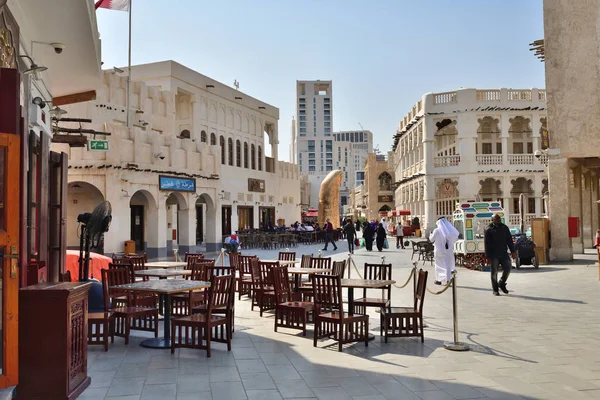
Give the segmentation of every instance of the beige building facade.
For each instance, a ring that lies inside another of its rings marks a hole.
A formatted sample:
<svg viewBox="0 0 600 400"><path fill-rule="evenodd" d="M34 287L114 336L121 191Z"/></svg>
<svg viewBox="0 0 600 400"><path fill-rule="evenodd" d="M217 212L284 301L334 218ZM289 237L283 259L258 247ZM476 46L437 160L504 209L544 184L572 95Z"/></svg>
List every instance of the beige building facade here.
<svg viewBox="0 0 600 400"><path fill-rule="evenodd" d="M352 209L354 217L363 217L368 220L381 218L390 215L394 207L394 180L391 160L386 156L373 153L369 153L366 158L366 162L364 166L364 184L357 186L353 191Z"/></svg>
<svg viewBox="0 0 600 400"><path fill-rule="evenodd" d="M549 169L549 203L551 234L550 259L556 261L572 260L574 252L578 253L593 246L595 233L600 225L598 208L599 190L600 151L598 145L600 126L600 74L598 52L600 45L600 2L593 0L570 1L566 0L544 0L544 31L546 82L548 93ZM568 228L570 217L578 220L577 237Z"/></svg>

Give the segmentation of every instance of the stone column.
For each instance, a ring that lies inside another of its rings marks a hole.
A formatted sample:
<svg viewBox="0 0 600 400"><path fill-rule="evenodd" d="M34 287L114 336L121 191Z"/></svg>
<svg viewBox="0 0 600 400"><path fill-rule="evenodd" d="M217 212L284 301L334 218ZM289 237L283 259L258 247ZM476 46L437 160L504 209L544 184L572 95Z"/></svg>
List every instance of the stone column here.
<svg viewBox="0 0 600 400"><path fill-rule="evenodd" d="M161 191L160 193L159 191L157 199L158 206L156 210L148 211L148 218L151 218L152 213L156 215L158 223L156 232L151 232L147 235L149 244L148 247L148 258L167 258L167 218L166 199ZM154 243L154 237L156 237L156 242ZM149 206L153 208L153 205Z"/></svg>
<svg viewBox="0 0 600 400"><path fill-rule="evenodd" d="M424 208L423 213L424 211L425 221L421 221L422 225L422 229L426 229L426 232L431 232L435 227L436 211L435 207L436 195L436 185L434 177L430 175L426 175L424 179L425 179Z"/></svg>
<svg viewBox="0 0 600 400"><path fill-rule="evenodd" d="M596 173L592 172L590 179L591 207L591 220L592 236L593 240L592 244L595 243L595 234L599 227L599 208L600 204L597 203L599 199L598 192L598 181L599 177Z"/></svg>
<svg viewBox="0 0 600 400"><path fill-rule="evenodd" d="M582 254L584 249L583 240L583 221L582 214L583 216L582 175L581 167L579 166L573 169L574 181L575 187L569 191L571 199L570 206L570 212L569 216L579 218L579 228L578 237L572 239L572 245L574 253Z"/></svg>
<svg viewBox="0 0 600 400"><path fill-rule="evenodd" d="M510 193L511 187L511 181L510 177L502 177L502 182L501 186L502 190L503 204L502 204L506 214L514 214L515 210L512 209L512 205ZM508 224L509 218L506 218L505 222Z"/></svg>
<svg viewBox="0 0 600 400"><path fill-rule="evenodd" d="M593 246L594 232L592 232L592 209L591 198L592 198L590 185L591 181L591 172L587 171L586 173L582 175L582 217L581 224L583 236L583 244L584 248L592 248Z"/></svg>
<svg viewBox="0 0 600 400"><path fill-rule="evenodd" d="M124 197L125 193L121 191L125 186L123 181L121 181L119 172L113 170L106 174L106 195L105 199L111 203L113 219L109 228L109 232L104 235L104 250L105 254L110 254L114 252L124 252L124 241L129 240L131 231L130 223L131 215L129 202L132 197ZM130 196L133 194L129 192Z"/></svg>
<svg viewBox="0 0 600 400"><path fill-rule="evenodd" d="M548 168L550 172L549 185L549 209L551 236L550 261L571 261L573 258L573 250L567 227L571 200L569 195L570 187L570 170L567 158L561 158L557 159L550 159Z"/></svg>

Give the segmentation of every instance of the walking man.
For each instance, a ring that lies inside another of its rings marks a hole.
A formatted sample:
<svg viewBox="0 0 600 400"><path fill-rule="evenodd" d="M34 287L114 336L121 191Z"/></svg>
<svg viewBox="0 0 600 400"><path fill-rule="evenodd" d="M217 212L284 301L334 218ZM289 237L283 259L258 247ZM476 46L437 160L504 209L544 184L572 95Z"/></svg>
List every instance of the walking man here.
<svg viewBox="0 0 600 400"><path fill-rule="evenodd" d="M445 217L440 217L436 223L436 227L431 234L430 239L434 246L434 257L436 280L433 282L438 285L445 284L450 280L452 272L455 270L455 258L453 249L454 243L458 240L459 232Z"/></svg>
<svg viewBox="0 0 600 400"><path fill-rule="evenodd" d="M322 251L327 251L328 245L330 241L334 247L334 251L336 251L337 247L334 241L333 240L333 227L331 223L329 218L326 219L325 230L325 247Z"/></svg>
<svg viewBox="0 0 600 400"><path fill-rule="evenodd" d="M493 293L495 296L499 296L499 288L503 293L508 294L509 292L506 287L507 280L511 271L512 263L507 252L507 248L510 250L511 256L514 259L516 255L511 233L508 227L502 223L500 215L496 213L492 218L492 222L487 229L485 233L485 249L486 263L491 266L491 278ZM497 278L499 265L502 266L503 272L499 283Z"/></svg>
<svg viewBox="0 0 600 400"><path fill-rule="evenodd" d="M356 235L356 231L354 226L352 223L351 219L348 219L343 229L344 229L346 236L348 244L348 249L351 254L355 253L354 252L354 247Z"/></svg>
<svg viewBox="0 0 600 400"><path fill-rule="evenodd" d="M401 249L399 248L405 249L404 245L403 236L403 227L399 219L396 226L396 240L397 238L396 245L396 249Z"/></svg>

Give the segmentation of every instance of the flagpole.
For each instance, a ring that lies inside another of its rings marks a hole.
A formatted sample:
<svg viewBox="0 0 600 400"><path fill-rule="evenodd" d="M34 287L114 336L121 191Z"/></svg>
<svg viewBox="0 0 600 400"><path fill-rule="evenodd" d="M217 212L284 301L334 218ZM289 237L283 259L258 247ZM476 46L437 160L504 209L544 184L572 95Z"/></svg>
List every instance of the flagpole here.
<svg viewBox="0 0 600 400"><path fill-rule="evenodd" d="M128 66L127 89L127 94L126 105L127 109L126 113L127 117L127 127L130 128L130 98L131 76L131 43L132 33L131 35L132 29L132 6L133 0L130 0L128 9L129 15L129 25L128 30L129 28L128 43Z"/></svg>

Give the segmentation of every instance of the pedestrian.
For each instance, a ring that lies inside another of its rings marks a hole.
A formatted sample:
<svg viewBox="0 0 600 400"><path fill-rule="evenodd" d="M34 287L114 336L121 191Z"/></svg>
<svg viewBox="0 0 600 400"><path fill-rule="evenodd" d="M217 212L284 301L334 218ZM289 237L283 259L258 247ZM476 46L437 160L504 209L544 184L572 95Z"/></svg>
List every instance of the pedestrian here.
<svg viewBox="0 0 600 400"><path fill-rule="evenodd" d="M325 230L325 248L321 250L326 251L327 251L328 245L330 241L334 247L334 251L336 251L337 247L334 241L333 240L333 227L331 223L329 218L326 219Z"/></svg>
<svg viewBox="0 0 600 400"><path fill-rule="evenodd" d="M356 235L356 231L354 226L352 223L351 219L348 219L347 222L344 227L344 230L348 244L348 249L351 254L355 253L354 252L354 247Z"/></svg>
<svg viewBox="0 0 600 400"><path fill-rule="evenodd" d="M508 295L509 292L506 287L507 281L511 270L512 264L507 252L507 248L509 249L513 260L516 257L515 248L509 228L502 222L500 215L497 212L492 218L492 222L488 227L485 233L485 250L486 264L491 266L491 278L493 295L499 296L498 288ZM499 283L497 279L499 265L502 266L503 272Z"/></svg>
<svg viewBox="0 0 600 400"><path fill-rule="evenodd" d="M403 227L400 221L398 221L396 227L396 240L397 238L396 245L397 249L401 248L404 249L405 249L404 245L403 236Z"/></svg>
<svg viewBox="0 0 600 400"><path fill-rule="evenodd" d="M386 239L386 232L384 228L382 223L379 223L376 233L376 243L377 247L380 252L382 251L384 247L384 243Z"/></svg>
<svg viewBox="0 0 600 400"><path fill-rule="evenodd" d="M440 217L436 223L436 227L431 234L430 239L434 246L434 257L436 280L433 282L438 285L445 284L450 280L452 272L455 268L454 243L458 240L459 234L458 230L444 217Z"/></svg>
<svg viewBox="0 0 600 400"><path fill-rule="evenodd" d="M387 232L388 228L385 218L382 218L381 224L382 224L385 231Z"/></svg>
<svg viewBox="0 0 600 400"><path fill-rule="evenodd" d="M371 224L367 223L366 222L363 228L363 237L365 241L365 247L367 251L372 251L372 247L374 238L375 231L372 226Z"/></svg>
<svg viewBox="0 0 600 400"><path fill-rule="evenodd" d="M360 230L361 224L360 226L360 221L357 219L355 228L356 232L359 232Z"/></svg>

